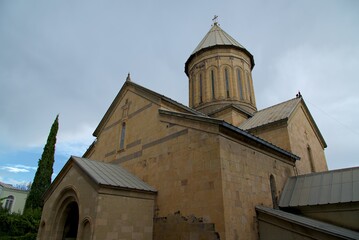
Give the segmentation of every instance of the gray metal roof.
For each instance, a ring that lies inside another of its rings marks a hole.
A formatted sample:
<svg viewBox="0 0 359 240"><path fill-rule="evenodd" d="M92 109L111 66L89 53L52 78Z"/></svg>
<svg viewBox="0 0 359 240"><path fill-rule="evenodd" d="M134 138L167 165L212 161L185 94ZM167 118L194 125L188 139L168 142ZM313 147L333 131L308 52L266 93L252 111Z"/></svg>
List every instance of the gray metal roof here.
<svg viewBox="0 0 359 240"><path fill-rule="evenodd" d="M188 114L177 112L175 112L163 109L159 109L159 114L164 114L181 117L182 118L186 118L194 120L203 121L216 124L223 127L235 132L240 135L245 137L249 140L250 139L277 152L285 155L290 158L294 160L299 160L300 158L292 153L278 147L273 144L262 139L248 132L219 119L206 116L203 116Z"/></svg>
<svg viewBox="0 0 359 240"><path fill-rule="evenodd" d="M188 65L191 60L196 54L202 50L218 46L233 47L242 50L250 57L251 65L252 70L255 64L254 61L252 54L239 43L232 37L227 33L220 28L218 23L214 23L214 24L209 31L198 45L194 50L188 59L185 64L185 72L188 76Z"/></svg>
<svg viewBox="0 0 359 240"><path fill-rule="evenodd" d="M355 231L350 230L320 221L305 217L296 215L294 214L283 211L262 206L256 206L256 210L259 212L267 214L290 222L310 228L318 231L325 232L338 237L341 239L359 239L359 233Z"/></svg>
<svg viewBox="0 0 359 240"><path fill-rule="evenodd" d="M247 130L275 122L288 118L301 100L301 98L296 98L289 100L279 104L266 108L255 113L253 117L250 118L239 126L242 129Z"/></svg>
<svg viewBox="0 0 359 240"><path fill-rule="evenodd" d="M297 176L289 178L287 181L281 196L279 204L280 207L293 207L340 203L357 202L359 201L359 167L351 168L335 170L330 171Z"/></svg>
<svg viewBox="0 0 359 240"><path fill-rule="evenodd" d="M240 44L233 38L219 27L219 25L215 23L209 31L195 49L192 53L193 54L203 49L214 46L219 45L227 45L239 47L244 49L244 47Z"/></svg>
<svg viewBox="0 0 359 240"><path fill-rule="evenodd" d="M137 177L127 171L123 168L121 166L103 162L90 160L89 159L72 156L71 159L92 179L98 184L113 187L141 190L144 191L156 192L157 190L151 186L141 180Z"/></svg>

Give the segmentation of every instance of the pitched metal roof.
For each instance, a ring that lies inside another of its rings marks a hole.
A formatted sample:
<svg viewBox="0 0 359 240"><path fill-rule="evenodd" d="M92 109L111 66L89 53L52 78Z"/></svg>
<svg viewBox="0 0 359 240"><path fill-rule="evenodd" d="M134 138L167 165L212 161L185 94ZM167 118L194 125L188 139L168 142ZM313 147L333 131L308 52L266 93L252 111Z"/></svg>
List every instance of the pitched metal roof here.
<svg viewBox="0 0 359 240"><path fill-rule="evenodd" d="M218 45L227 45L239 47L244 49L245 48L232 37L223 30L221 29L217 23L215 23L211 28L209 31L195 49L192 53L193 54L194 54L199 51L206 48Z"/></svg>
<svg viewBox="0 0 359 240"><path fill-rule="evenodd" d="M337 237L340 239L359 239L359 233L355 231L350 230L320 221L305 217L290 213L280 210L270 208L262 206L256 206L256 211L262 213L276 217L292 223L304 226L311 229L315 229L317 231L323 232Z"/></svg>
<svg viewBox="0 0 359 240"><path fill-rule="evenodd" d="M295 98L284 102L261 110L255 113L253 117L250 118L246 121L242 123L239 127L245 130L247 130L275 122L288 118L301 100L301 98Z"/></svg>
<svg viewBox="0 0 359 240"><path fill-rule="evenodd" d="M159 109L159 113L168 115L175 116L182 118L185 118L193 120L206 122L216 124L246 138L246 139L251 140L261 145L269 148L273 150L278 153L282 154L292 159L293 160L298 160L301 158L294 154L283 149L252 134L239 128L228 123L223 120L206 116L195 115L182 113L178 112L168 111L170 110Z"/></svg>
<svg viewBox="0 0 359 240"><path fill-rule="evenodd" d="M127 171L123 168L121 166L103 162L90 160L89 159L72 156L71 158L74 162L76 164L94 181L98 184L111 187L123 188L154 192L158 191L157 190L140 179Z"/></svg>
<svg viewBox="0 0 359 240"><path fill-rule="evenodd" d="M352 202L359 202L359 167L354 168L351 168L335 170L330 171L297 176L289 178L287 181L281 196L279 204L280 207L294 207L327 204L345 203Z"/></svg>

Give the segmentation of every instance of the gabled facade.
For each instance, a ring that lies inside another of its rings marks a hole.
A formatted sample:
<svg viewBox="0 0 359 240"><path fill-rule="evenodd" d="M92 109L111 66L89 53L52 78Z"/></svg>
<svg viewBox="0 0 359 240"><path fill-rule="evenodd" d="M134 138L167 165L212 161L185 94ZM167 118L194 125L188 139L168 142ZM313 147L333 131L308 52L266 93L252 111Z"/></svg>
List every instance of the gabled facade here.
<svg viewBox="0 0 359 240"><path fill-rule="evenodd" d="M112 104L115 107L106 113L95 133L97 140L84 156L90 159L102 159L106 162L119 164L158 190L159 194L156 199L156 213L158 218L162 218L179 211L185 216L193 215L197 218L202 218L205 222L214 224L215 230L221 237L230 239L237 234L256 235L251 230L254 226L255 205L265 202L272 206L272 201L270 185L270 175L274 176L278 185L278 190L282 188L287 178L294 175L296 156L219 119L214 119L192 110L132 82L127 81ZM249 222L246 226L241 226L241 221ZM261 186L260 191L254 186ZM253 195L253 190L258 193ZM168 230L172 227L169 223Z"/></svg>
<svg viewBox="0 0 359 240"><path fill-rule="evenodd" d="M298 97L256 112L253 116L241 124L239 127L280 147L295 154L302 159L296 163L298 174L304 174L314 172L328 171L324 150L327 146L325 141L321 133L309 111L302 97L298 95Z"/></svg>
<svg viewBox="0 0 359 240"><path fill-rule="evenodd" d="M325 142L301 96L257 112L251 72L254 65L254 56L215 23L185 63L185 72L189 79L189 107L134 83L129 76L93 133L96 139L81 158L72 157L51 186L46 196L44 211L41 224L40 239L59 239L67 234L67 212L78 211L78 222L68 224L79 231L69 237L81 239L156 239L160 240L191 239L259 239L256 206L278 209L280 197L287 179L302 173L307 173L327 170L324 154ZM149 191L107 184L99 184L99 179L112 179L123 174L102 170L109 169L126 169L130 175L126 179L134 179L146 185ZM137 209L146 213L146 222L135 223L138 216L136 208L143 201L147 203ZM58 223L51 216L59 216L62 222ZM91 170L82 164L92 165ZM135 211L129 214L128 209Z"/></svg>
<svg viewBox="0 0 359 240"><path fill-rule="evenodd" d="M153 213L156 190L119 166L104 163L76 157L71 157L45 194L45 203L38 234L38 239L50 240L73 239L117 239L121 238L130 239L151 239L153 232Z"/></svg>

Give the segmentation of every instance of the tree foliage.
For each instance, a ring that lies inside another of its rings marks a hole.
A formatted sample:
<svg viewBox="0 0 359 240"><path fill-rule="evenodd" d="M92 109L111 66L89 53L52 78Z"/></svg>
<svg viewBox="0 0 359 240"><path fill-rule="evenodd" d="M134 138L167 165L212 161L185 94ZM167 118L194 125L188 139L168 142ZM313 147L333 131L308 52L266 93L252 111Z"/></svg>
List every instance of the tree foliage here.
<svg viewBox="0 0 359 240"><path fill-rule="evenodd" d="M37 232L41 217L41 208L35 209L31 209L27 211L22 215L17 213L9 213L9 210L3 209L0 205L0 240L35 240L36 238Z"/></svg>
<svg viewBox="0 0 359 240"><path fill-rule="evenodd" d="M25 211L28 211L30 209L35 209L39 208L42 209L43 205L43 201L42 197L45 192L51 184L51 178L53 171L54 158L55 150L56 138L58 130L58 114L52 126L45 146L41 157L38 162L38 167L26 202L25 207Z"/></svg>

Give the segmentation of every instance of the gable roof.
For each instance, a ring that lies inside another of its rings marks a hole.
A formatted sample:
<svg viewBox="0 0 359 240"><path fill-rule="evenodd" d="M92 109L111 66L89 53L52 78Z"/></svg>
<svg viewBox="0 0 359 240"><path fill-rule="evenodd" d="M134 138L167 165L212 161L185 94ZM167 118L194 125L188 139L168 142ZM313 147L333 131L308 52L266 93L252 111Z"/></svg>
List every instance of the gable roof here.
<svg viewBox="0 0 359 240"><path fill-rule="evenodd" d="M256 136L248 132L230 124L223 120L218 119L209 117L182 113L170 111L162 109L159 109L159 113L161 114L173 116L183 118L210 123L216 124L223 129L226 134L232 133L236 136L239 136L245 139L249 142L255 143L270 150L275 152L275 153L283 155L295 161L301 158L296 155L281 148Z"/></svg>
<svg viewBox="0 0 359 240"><path fill-rule="evenodd" d="M91 160L83 158L72 156L70 158L47 190L43 195L43 199L47 199L52 193L60 182L66 175L69 170L75 165L79 167L95 184L101 187L120 189L129 190L133 190L143 192L151 193L155 193L158 191L156 189L141 180L118 165Z"/></svg>
<svg viewBox="0 0 359 240"><path fill-rule="evenodd" d="M113 164L90 160L89 159L72 156L69 161L72 161L84 171L96 184L109 187L122 188L140 190L145 191L156 192L156 189L144 182L134 175L130 173L120 166Z"/></svg>
<svg viewBox="0 0 359 240"><path fill-rule="evenodd" d="M279 121L285 119L289 118L291 114L294 110L301 100L301 98L295 98L269 107L256 112L253 117L249 118L247 121L243 122L240 126L241 129L247 130L262 126Z"/></svg>
<svg viewBox="0 0 359 240"><path fill-rule="evenodd" d="M307 206L327 204L331 204L353 202L359 202L359 167L351 168L335 170L325 172L315 173L291 177L287 181L280 198L279 207L292 207Z"/></svg>
<svg viewBox="0 0 359 240"><path fill-rule="evenodd" d="M287 121L299 104L302 104L312 126L314 131L317 135L319 140L325 149L327 145L311 114L302 97L298 97L289 100L269 107L261 110L254 113L253 117L250 118L239 126L240 128L245 130L249 130L261 127L282 121Z"/></svg>
<svg viewBox="0 0 359 240"><path fill-rule="evenodd" d="M186 106L170 98L153 91L140 85L133 82L132 80L130 81L127 80L123 85L113 101L98 125L93 133L93 136L97 137L99 133L106 123L112 114L121 98L122 95L127 87L132 86L149 94L155 97L159 98L163 101L173 105L182 111L193 114L198 115L206 116L206 115L193 109Z"/></svg>

